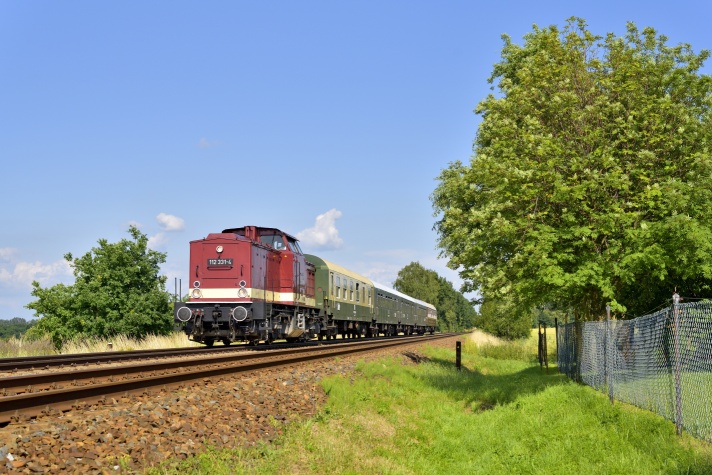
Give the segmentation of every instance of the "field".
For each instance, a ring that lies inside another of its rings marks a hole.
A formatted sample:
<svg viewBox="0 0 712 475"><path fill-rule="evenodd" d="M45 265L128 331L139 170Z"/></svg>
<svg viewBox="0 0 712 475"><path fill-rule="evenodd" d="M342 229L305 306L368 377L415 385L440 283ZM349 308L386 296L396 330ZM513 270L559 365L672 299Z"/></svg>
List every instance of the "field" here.
<svg viewBox="0 0 712 475"><path fill-rule="evenodd" d="M150 473L364 474L432 474L473 473L560 474L583 473L610 474L712 474L712 445L684 435L677 437L672 423L648 412L620 403L612 406L605 395L570 381L556 371L553 332L549 334L550 371L542 370L536 361L536 337L534 333L528 341L502 342L478 333L463 339L463 369L458 372L454 367L454 348L429 347L423 351L429 360L418 363L404 363L404 357L386 358L374 363L360 363L356 374L327 378L322 383L330 399L317 417L290 427L285 435L273 444L246 450L217 451L209 450L201 456Z"/></svg>

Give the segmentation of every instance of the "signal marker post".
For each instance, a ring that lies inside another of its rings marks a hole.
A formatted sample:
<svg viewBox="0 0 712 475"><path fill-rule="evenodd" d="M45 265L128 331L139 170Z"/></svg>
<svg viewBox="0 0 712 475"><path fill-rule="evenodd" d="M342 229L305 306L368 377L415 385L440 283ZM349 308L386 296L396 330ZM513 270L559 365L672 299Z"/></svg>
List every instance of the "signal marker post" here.
<svg viewBox="0 0 712 475"><path fill-rule="evenodd" d="M456 344L456 367L459 372L461 369L461 341L457 341Z"/></svg>

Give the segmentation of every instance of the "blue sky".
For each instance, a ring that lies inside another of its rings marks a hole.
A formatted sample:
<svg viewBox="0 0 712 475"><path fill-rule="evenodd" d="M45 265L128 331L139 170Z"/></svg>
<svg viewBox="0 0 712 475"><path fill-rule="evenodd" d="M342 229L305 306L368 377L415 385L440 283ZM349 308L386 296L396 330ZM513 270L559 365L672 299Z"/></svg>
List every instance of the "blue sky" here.
<svg viewBox="0 0 712 475"><path fill-rule="evenodd" d="M519 43L532 26L563 25L570 15L585 18L594 34L624 33L626 21L655 28L673 43L689 42L695 51L712 48L711 7L707 2L605 1L350 1L153 1L4 1L0 2L0 195L4 208L0 229L0 319L34 317L24 306L31 301L30 282L36 279L46 286L74 281L63 254L83 255L104 238L113 243L128 236L127 229L132 222L151 238L152 247L168 254L163 269L171 292L176 277L187 287L188 242L229 227L249 225L277 227L301 238L303 248L389 286L403 266L415 260L459 286L459 279L438 256L430 198L439 172L454 160L469 161L479 119L472 110L491 91L487 79L500 56L503 32Z"/></svg>

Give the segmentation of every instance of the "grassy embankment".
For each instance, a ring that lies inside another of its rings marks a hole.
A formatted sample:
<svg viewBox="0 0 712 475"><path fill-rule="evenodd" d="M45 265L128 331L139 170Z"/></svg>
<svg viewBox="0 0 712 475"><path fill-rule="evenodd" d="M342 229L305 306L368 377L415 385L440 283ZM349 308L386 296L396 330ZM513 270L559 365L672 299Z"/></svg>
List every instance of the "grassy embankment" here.
<svg viewBox="0 0 712 475"><path fill-rule="evenodd" d="M674 424L651 413L619 403L611 405L605 395L567 380L552 367L548 374L536 363L536 331L529 341L507 343L465 338L463 346L463 369L459 373L454 367L454 349L428 348L429 363L403 365L399 357L358 365L359 377L340 376L324 379L323 386L330 396L328 403L316 418L290 427L286 435L273 445L247 450L217 451L208 450L202 455L151 473L370 474L504 474L561 474L582 473L611 474L712 474L712 446L687 436L676 437ZM553 367L555 350L550 332L549 360Z"/></svg>

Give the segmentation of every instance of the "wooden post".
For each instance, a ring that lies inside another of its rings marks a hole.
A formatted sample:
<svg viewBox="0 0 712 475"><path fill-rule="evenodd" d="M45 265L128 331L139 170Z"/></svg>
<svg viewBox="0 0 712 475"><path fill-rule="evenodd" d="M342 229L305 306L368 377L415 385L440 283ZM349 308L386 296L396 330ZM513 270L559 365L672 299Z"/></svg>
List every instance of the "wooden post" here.
<svg viewBox="0 0 712 475"><path fill-rule="evenodd" d="M555 318L555 330L556 350L556 357L557 367L560 373L560 370L561 372L559 361L559 354L558 350L559 346L558 333L558 318Z"/></svg>

